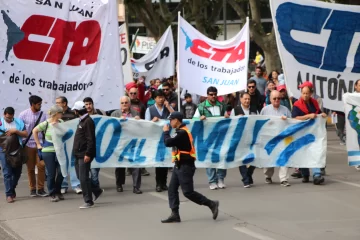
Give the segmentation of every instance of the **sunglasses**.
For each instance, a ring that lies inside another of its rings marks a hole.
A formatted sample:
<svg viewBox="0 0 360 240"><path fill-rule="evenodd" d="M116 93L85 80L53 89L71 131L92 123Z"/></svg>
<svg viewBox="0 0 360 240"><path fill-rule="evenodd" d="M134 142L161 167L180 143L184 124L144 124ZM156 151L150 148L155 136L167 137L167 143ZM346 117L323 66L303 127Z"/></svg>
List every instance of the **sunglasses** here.
<svg viewBox="0 0 360 240"><path fill-rule="evenodd" d="M130 102L121 102L121 104L128 104Z"/></svg>
<svg viewBox="0 0 360 240"><path fill-rule="evenodd" d="M132 95L136 95L137 93L135 92L131 92L128 94Z"/></svg>
<svg viewBox="0 0 360 240"><path fill-rule="evenodd" d="M282 98L276 97L274 98L272 99L274 100L280 100Z"/></svg>
<svg viewBox="0 0 360 240"><path fill-rule="evenodd" d="M209 93L208 95L212 97L217 96L217 93L211 93L213 94Z"/></svg>
<svg viewBox="0 0 360 240"><path fill-rule="evenodd" d="M248 86L248 88L252 89L256 87L254 86Z"/></svg>

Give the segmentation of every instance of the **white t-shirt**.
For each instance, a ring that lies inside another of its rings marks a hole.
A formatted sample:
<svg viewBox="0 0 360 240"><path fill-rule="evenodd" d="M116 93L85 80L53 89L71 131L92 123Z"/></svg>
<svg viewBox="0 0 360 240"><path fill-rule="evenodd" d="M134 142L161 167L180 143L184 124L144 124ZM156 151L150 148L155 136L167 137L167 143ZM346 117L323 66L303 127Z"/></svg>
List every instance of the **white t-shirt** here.
<svg viewBox="0 0 360 240"><path fill-rule="evenodd" d="M4 127L6 130L13 129L15 128L16 130L16 125L15 121L13 121L10 123L9 123L5 121L4 122Z"/></svg>

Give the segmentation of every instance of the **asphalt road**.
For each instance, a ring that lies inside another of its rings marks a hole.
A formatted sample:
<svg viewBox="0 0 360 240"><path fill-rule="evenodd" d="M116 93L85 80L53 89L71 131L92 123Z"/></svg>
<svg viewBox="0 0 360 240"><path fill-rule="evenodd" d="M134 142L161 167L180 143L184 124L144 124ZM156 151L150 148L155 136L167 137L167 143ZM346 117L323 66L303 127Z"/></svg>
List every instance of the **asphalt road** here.
<svg viewBox="0 0 360 240"><path fill-rule="evenodd" d="M18 200L13 204L6 204L4 197L4 186L1 178L0 191L3 201L0 202L0 240L61 240L68 239L85 240L139 239L174 240L193 239L220 240L218 239L235 240L314 240L360 240L360 209L359 205L360 189L360 173L352 167L347 166L347 158L345 146L340 146L333 130L329 130L328 138L327 173L325 185L321 186L301 183L301 179L289 179L292 186L287 188L280 186L277 171L273 179L274 183L270 185L264 184L264 177L260 169L256 170L254 176L255 186L249 189L243 188L238 169L230 169L226 179L227 189L212 191L208 188L205 170L198 169L195 178L195 189L212 199L220 200L220 213L217 221L212 220L210 210L206 207L198 206L188 201L180 193L182 203L180 209L182 224L161 224L160 220L168 216L170 212L167 201L167 194L154 192L155 177L153 169L149 169L151 176L143 177L142 195L136 195L132 193L131 177L127 177L127 182L123 193L116 193L113 169L102 169L100 176L101 185L106 191L94 208L82 211L78 208L82 203L82 197L72 192L65 195L66 200L58 203L52 203L46 198L30 198L27 183L27 176L23 174L18 190Z"/></svg>

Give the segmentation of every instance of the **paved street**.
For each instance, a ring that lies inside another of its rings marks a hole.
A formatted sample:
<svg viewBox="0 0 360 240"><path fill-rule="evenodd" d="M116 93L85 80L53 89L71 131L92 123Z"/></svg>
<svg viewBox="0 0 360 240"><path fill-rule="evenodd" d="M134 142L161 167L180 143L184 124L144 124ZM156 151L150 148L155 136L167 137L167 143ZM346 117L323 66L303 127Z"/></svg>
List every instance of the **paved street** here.
<svg viewBox="0 0 360 240"><path fill-rule="evenodd" d="M345 146L340 146L333 130L329 130L328 138L327 173L325 186L317 186L301 183L301 179L290 179L291 187L287 188L280 186L277 174L273 177L274 183L270 185L265 184L262 171L258 169L254 173L255 187L248 189L242 188L238 169L230 169L226 179L227 189L212 191L208 188L205 171L200 168L196 174L195 181L197 190L212 199L220 200L220 213L217 221L212 220L210 210L206 207L198 206L186 200L181 194L182 202L180 211L182 224L161 224L160 219L168 216L170 212L167 201L167 193L154 193L154 171L150 168L151 176L143 178L142 195L132 194L131 177L127 177L127 182L124 193L115 192L114 169L101 169L101 184L106 190L94 209L82 210L78 208L83 202L81 196L71 192L65 195L66 200L58 203L52 203L46 198L28 198L27 176L23 174L18 191L18 198L14 204L6 204L4 196L4 187L2 179L0 186L2 200L0 204L0 240L20 239L29 240L49 240L80 239L93 240L134 239L181 240L185 239L268 240L323 240L360 240L360 234L360 173L352 167L348 167Z"/></svg>

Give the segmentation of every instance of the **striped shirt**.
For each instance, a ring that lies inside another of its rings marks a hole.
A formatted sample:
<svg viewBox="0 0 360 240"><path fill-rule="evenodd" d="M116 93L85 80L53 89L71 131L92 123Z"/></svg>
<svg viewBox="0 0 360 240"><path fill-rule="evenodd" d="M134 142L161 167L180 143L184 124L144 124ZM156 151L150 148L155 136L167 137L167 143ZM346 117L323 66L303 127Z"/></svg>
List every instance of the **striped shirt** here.
<svg viewBox="0 0 360 240"><path fill-rule="evenodd" d="M41 111L34 113L30 108L20 113L19 118L25 123L25 127L28 131L28 134L31 134L32 131L35 126L35 124L40 115ZM26 146L32 148L37 148L34 138L32 134ZM43 113L39 122L42 122L46 120L46 113ZM38 134L40 141L41 143L42 141L42 134L40 133ZM23 138L23 143L26 139L27 138Z"/></svg>
<svg viewBox="0 0 360 240"><path fill-rule="evenodd" d="M281 105L277 109L273 107L273 105L272 104L265 107L261 110L260 115L271 116L277 116L281 117L282 116L286 116L287 118L291 118L291 113L288 108Z"/></svg>

